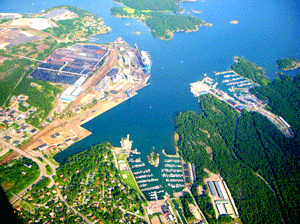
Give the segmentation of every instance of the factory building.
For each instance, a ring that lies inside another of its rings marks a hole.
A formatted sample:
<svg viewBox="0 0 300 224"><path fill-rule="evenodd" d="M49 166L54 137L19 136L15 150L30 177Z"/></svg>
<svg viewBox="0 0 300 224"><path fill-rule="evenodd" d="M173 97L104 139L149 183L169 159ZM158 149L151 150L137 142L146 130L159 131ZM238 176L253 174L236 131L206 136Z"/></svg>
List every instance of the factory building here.
<svg viewBox="0 0 300 224"><path fill-rule="evenodd" d="M69 103L74 100L75 97L70 95L75 91L75 87L73 86L68 87L62 94L61 93L60 100L61 98L63 102L68 103Z"/></svg>
<svg viewBox="0 0 300 224"><path fill-rule="evenodd" d="M78 95L82 92L82 88L78 88L70 95L74 97L80 96Z"/></svg>
<svg viewBox="0 0 300 224"><path fill-rule="evenodd" d="M211 182L209 180L207 183L209 188L212 195L216 195L214 188Z"/></svg>
<svg viewBox="0 0 300 224"><path fill-rule="evenodd" d="M86 79L85 77L81 77L72 85L79 87L83 84Z"/></svg>
<svg viewBox="0 0 300 224"><path fill-rule="evenodd" d="M220 198L224 198L223 194L220 187L219 182L215 181L213 181L214 184L218 194Z"/></svg>

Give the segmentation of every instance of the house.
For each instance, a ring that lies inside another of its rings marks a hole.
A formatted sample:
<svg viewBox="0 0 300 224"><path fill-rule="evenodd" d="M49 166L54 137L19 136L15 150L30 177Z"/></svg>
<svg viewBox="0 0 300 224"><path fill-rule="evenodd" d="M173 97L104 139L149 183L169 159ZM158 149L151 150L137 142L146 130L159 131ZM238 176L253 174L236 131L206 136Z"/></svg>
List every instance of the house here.
<svg viewBox="0 0 300 224"><path fill-rule="evenodd" d="M20 145L18 144L22 143L18 140L15 140L17 141L14 141L13 145L14 143L14 146Z"/></svg>
<svg viewBox="0 0 300 224"><path fill-rule="evenodd" d="M4 136L3 139L9 141L12 139L10 136Z"/></svg>
<svg viewBox="0 0 300 224"><path fill-rule="evenodd" d="M30 168L32 167L32 164L26 162L24 165L25 167Z"/></svg>
<svg viewBox="0 0 300 224"><path fill-rule="evenodd" d="M30 134L34 134L38 132L37 131L36 129L32 129L30 132Z"/></svg>

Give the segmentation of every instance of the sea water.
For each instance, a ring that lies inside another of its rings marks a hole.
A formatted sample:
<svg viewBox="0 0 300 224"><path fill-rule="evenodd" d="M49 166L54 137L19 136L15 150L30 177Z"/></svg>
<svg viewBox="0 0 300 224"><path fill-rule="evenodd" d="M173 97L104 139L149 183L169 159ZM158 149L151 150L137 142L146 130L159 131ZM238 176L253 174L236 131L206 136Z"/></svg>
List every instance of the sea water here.
<svg viewBox="0 0 300 224"><path fill-rule="evenodd" d="M197 112L201 111L196 99L190 92L189 84L203 78L204 73L213 78L215 71L220 72L228 70L233 62L233 56L243 57L263 67L269 77L273 79L278 68L274 66L277 59L290 57L300 59L299 51L300 43L300 8L298 2L290 0L211 0L191 2L185 2L179 5L185 9L185 15L193 15L201 18L208 22L214 24L210 27L200 27L197 32L185 33L176 33L171 41L165 41L154 38L145 24L134 19L124 18L125 19L115 18L110 15L110 8L118 5L109 0L74 1L58 0L44 2L35 0L29 1L17 0L13 1L2 1L0 12L17 12L36 13L56 5L71 4L96 14L104 19L104 23L112 28L112 32L95 36L97 43L107 43L121 37L132 46L136 43L140 50L147 50L151 56L153 62L150 81L150 85L139 91L137 95L85 124L82 126L93 133L91 135L56 155L55 159L60 162L64 162L70 155L84 150L95 144L108 141L114 146L120 146L120 140L128 134L133 142L133 148L137 148L141 152L140 159L147 167L151 167L147 161L147 156L154 147L157 153L164 149L169 154L175 154L174 135L174 116L181 111L191 110ZM151 168L154 178L159 178L159 184L167 183L161 176L161 170L165 163L161 163L159 168ZM284 73L292 76L299 74L299 70ZM230 20L238 20L239 24L230 24ZM202 11L200 14L193 13L192 10ZM137 35L138 30L141 34Z"/></svg>

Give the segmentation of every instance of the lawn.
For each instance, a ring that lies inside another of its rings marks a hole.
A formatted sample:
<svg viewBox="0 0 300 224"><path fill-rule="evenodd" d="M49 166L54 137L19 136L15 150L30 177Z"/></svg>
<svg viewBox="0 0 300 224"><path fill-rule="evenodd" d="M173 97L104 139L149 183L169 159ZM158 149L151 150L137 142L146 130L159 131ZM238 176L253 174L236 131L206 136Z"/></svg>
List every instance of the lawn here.
<svg viewBox="0 0 300 224"><path fill-rule="evenodd" d="M141 193L137 185L133 176L130 171L122 171L121 174L122 177L124 182L129 186L138 192ZM127 175L127 178L123 178L124 173L125 174Z"/></svg>

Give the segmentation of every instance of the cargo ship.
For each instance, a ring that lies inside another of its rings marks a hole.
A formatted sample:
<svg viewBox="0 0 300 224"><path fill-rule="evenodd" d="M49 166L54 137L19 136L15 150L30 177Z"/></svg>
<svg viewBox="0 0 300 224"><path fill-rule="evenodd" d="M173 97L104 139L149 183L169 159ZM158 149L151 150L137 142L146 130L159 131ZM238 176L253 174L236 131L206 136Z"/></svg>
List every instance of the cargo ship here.
<svg viewBox="0 0 300 224"><path fill-rule="evenodd" d="M141 51L141 55L142 61L144 65L144 69L146 70L147 74L150 74L152 65L152 62L148 52L146 51Z"/></svg>

